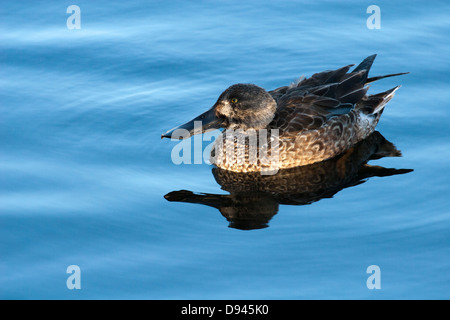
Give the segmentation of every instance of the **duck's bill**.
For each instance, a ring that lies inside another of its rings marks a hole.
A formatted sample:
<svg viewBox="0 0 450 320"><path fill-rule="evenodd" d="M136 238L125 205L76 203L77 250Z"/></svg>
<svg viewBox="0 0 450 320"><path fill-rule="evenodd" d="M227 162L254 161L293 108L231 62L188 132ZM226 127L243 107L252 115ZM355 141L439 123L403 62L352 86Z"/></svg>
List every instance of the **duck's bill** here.
<svg viewBox="0 0 450 320"><path fill-rule="evenodd" d="M223 120L217 117L215 111L214 107L209 110L188 122L172 129L161 135L161 138L186 139L194 135L221 128Z"/></svg>

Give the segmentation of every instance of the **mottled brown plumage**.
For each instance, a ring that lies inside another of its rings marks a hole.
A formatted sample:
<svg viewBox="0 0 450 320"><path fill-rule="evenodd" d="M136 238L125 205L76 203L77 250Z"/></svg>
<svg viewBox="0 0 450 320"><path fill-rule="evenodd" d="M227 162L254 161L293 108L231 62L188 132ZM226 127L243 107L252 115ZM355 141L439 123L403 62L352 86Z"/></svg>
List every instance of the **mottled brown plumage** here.
<svg viewBox="0 0 450 320"><path fill-rule="evenodd" d="M374 130L386 104L393 96L398 87L375 95L367 95L368 88L367 83L393 75L368 78L368 73L376 55L367 58L350 73L351 64L336 70L320 72L289 86L285 86L268 92L258 86L247 84L240 84L232 86L222 93L215 105L202 115L179 128L189 129L192 121L197 120L209 119L202 131L217 128L226 128L217 140L212 153L211 162L220 168L237 172L248 172L284 169L310 164L335 157L370 135ZM252 153L249 145L254 137L258 137L256 144L256 153ZM162 136L169 137L173 130Z"/></svg>

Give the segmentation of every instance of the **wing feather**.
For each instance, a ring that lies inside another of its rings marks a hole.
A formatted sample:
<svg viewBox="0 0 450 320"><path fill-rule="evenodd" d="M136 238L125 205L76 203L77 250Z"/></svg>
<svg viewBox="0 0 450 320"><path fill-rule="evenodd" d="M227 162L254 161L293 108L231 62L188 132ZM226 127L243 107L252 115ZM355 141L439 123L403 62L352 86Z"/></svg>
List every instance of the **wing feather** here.
<svg viewBox="0 0 450 320"><path fill-rule="evenodd" d="M335 70L329 70L314 74L309 78L305 78L291 85L278 88L269 92L277 102L278 106L275 117L269 127L282 129L286 133L298 134L305 130L313 130L325 125L330 118L349 114L352 122L356 120L354 109L371 114L381 112L385 104L393 95L397 88L375 95L366 95L369 88L367 84L373 81L392 76L400 75L404 73L368 78L368 74L377 54L365 58L353 71L348 72L353 65L348 65Z"/></svg>

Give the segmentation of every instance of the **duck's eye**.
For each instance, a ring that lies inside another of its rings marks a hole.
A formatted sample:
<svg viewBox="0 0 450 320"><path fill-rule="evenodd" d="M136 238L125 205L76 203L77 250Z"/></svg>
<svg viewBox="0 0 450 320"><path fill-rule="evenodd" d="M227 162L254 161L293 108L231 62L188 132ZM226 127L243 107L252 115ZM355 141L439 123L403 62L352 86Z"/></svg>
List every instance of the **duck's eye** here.
<svg viewBox="0 0 450 320"><path fill-rule="evenodd" d="M231 101L233 103L237 103L238 101L238 99L236 98L232 98Z"/></svg>

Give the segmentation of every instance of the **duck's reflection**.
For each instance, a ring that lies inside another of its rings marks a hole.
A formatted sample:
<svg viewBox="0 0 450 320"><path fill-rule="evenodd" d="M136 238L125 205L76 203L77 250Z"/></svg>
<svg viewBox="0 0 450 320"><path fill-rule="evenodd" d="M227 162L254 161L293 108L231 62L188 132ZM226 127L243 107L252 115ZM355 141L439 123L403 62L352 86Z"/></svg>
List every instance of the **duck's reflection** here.
<svg viewBox="0 0 450 320"><path fill-rule="evenodd" d="M411 169L395 169L369 165L367 161L388 157L400 157L401 153L392 143L387 141L379 132L375 132L340 156L326 161L306 166L289 169L281 170L275 175L262 175L258 172L252 173L237 173L216 168L212 170L214 177L224 190L229 191L229 195L198 193L184 190L171 192L164 196L169 201L196 203L210 206L218 209L229 222L230 227L244 230L257 229L268 227L269 220L278 212L278 204L291 205L303 205L310 204L325 198L332 198L336 193L345 188L355 186L365 182L370 177L383 177L411 172Z"/></svg>

